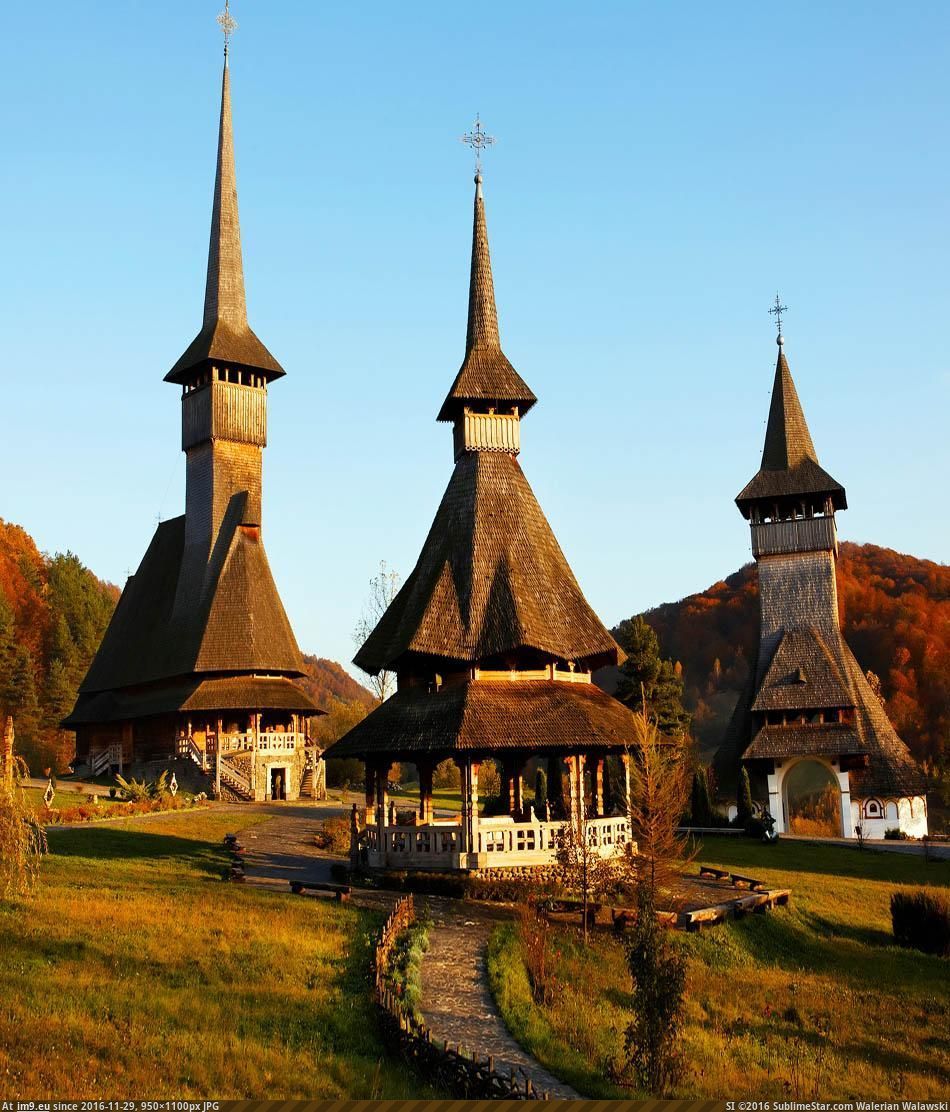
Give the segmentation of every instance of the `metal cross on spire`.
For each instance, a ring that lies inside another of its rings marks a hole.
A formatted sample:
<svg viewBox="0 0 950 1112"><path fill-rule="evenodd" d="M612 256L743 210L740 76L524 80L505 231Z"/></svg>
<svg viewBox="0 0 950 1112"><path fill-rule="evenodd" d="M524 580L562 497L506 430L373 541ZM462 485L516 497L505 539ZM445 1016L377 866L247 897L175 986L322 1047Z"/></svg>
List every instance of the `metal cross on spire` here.
<svg viewBox="0 0 950 1112"><path fill-rule="evenodd" d="M487 134L481 126L479 115L477 114L473 130L460 137L460 141L472 147L475 154L475 161L476 177L481 175L481 152L495 143L495 138Z"/></svg>
<svg viewBox="0 0 950 1112"><path fill-rule="evenodd" d="M224 53L227 58L229 46L231 36L239 26L230 13L230 0L225 0L225 9L215 18L220 27L224 35Z"/></svg>
<svg viewBox="0 0 950 1112"><path fill-rule="evenodd" d="M777 328L777 339L776 341L779 346L783 346L784 340L782 329L782 313L787 311L787 306L783 305L777 292L773 307L768 310L769 314L775 316Z"/></svg>

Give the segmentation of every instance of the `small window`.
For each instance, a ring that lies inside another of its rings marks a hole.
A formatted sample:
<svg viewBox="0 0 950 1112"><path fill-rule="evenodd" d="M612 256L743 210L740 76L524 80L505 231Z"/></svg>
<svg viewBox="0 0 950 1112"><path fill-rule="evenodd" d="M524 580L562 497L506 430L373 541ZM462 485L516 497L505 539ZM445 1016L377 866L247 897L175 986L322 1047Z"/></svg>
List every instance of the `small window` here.
<svg viewBox="0 0 950 1112"><path fill-rule="evenodd" d="M865 818L878 818L882 817L882 810L881 803L874 799L866 801L865 808Z"/></svg>

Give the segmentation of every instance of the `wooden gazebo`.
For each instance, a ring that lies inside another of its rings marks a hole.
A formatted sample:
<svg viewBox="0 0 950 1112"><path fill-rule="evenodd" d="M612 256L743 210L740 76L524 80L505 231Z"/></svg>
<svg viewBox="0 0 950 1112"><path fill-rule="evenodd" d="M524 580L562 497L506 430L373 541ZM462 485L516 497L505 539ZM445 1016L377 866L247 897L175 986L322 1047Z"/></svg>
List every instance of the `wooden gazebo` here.
<svg viewBox="0 0 950 1112"><path fill-rule="evenodd" d="M360 839L365 864L382 868L476 869L551 865L565 821L583 821L585 837L607 856L629 841L629 826L622 803L613 808L605 798L605 762L611 753L625 758L637 727L632 712L592 683L593 669L622 660L620 648L588 604L519 465L520 421L537 399L503 353L500 344L480 174L476 186L467 344L463 363L438 416L453 425L455 468L414 570L354 660L371 675L388 668L398 674L397 692L327 751L327 757L356 757L366 761L366 805ZM521 784L524 767L531 758L547 759L555 784L563 773L569 788L564 813L540 816L524 804ZM419 770L420 800L411 824L394 822L387 791L389 769L395 761L413 762ZM462 786L462 815L438 821L432 811L432 777L435 766L448 757L459 764ZM479 769L489 757L502 765L504 815L479 817Z"/></svg>

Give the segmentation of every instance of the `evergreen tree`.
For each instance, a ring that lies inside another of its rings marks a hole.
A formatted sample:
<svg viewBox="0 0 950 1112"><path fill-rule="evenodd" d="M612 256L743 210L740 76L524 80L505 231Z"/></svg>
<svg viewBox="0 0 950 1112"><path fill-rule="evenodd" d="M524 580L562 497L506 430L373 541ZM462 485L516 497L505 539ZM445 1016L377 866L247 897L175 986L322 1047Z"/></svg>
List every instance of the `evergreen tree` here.
<svg viewBox="0 0 950 1112"><path fill-rule="evenodd" d="M701 766L695 770L692 783L691 798L691 818L694 826L712 826L713 817L707 773L705 768Z"/></svg>
<svg viewBox="0 0 950 1112"><path fill-rule="evenodd" d="M737 794L737 821L744 826L752 817L753 813L750 780L747 768L743 765L740 771Z"/></svg>
<svg viewBox="0 0 950 1112"><path fill-rule="evenodd" d="M35 681L35 667L31 653L24 645L18 645L13 652L7 681L3 695L3 702L8 713L13 715L21 750L28 750L37 742L41 716Z"/></svg>
<svg viewBox="0 0 950 1112"><path fill-rule="evenodd" d="M68 669L61 659L54 658L49 665L42 699L43 725L50 729L58 729L61 721L71 710L75 700L76 687L71 681Z"/></svg>
<svg viewBox="0 0 950 1112"><path fill-rule="evenodd" d="M547 790L547 777L544 769L540 766L536 769L535 780L535 785L534 808L536 816L540 821L546 819Z"/></svg>
<svg viewBox="0 0 950 1112"><path fill-rule="evenodd" d="M683 690L682 668L671 661L662 659L656 634L641 615L633 619L622 622L616 631L617 639L627 654L627 659L620 669L621 674L616 696L634 711L639 712L645 709L662 733L668 736L676 736L688 732L691 720L683 705Z"/></svg>

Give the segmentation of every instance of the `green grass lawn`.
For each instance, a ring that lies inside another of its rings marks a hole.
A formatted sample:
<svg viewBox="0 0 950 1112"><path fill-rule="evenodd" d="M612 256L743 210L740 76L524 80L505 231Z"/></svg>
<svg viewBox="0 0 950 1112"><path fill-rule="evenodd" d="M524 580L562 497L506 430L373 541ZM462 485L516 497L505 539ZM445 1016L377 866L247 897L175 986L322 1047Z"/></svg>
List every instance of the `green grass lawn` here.
<svg viewBox="0 0 950 1112"><path fill-rule="evenodd" d="M92 806L88 799L88 793L84 791L77 791L60 787L56 790L51 808L63 810L74 807L87 805ZM44 796L45 789L27 787L23 789L25 799L35 812L41 815L46 811ZM104 811L117 801L111 799L106 795L100 795L98 804Z"/></svg>
<svg viewBox="0 0 950 1112"><path fill-rule="evenodd" d="M950 1086L950 960L901 949L892 943L889 897L898 885L950 885L950 865L900 855L783 841L771 847L743 839L708 839L698 860L753 874L773 886L792 888L792 906L678 938L690 957L684 1042L687 1070L677 1095L716 1098L811 1098L817 1085L821 1098L944 1098ZM586 953L577 932L562 927L554 930L553 957L561 982L550 1007L533 1004L515 927L498 928L490 942L489 967L492 990L514 1036L556 1074L590 1097L631 1095L605 1080L610 1063L620 1060L630 989L621 942L599 933ZM823 1064L820 1027L827 1025Z"/></svg>
<svg viewBox="0 0 950 1112"><path fill-rule="evenodd" d="M221 882L223 833L263 821L265 816L211 810L50 831L50 856L43 862L37 896L20 904L0 903L0 1076L9 1090L44 1097L226 1098L401 1097L429 1095L419 1081L383 1055L368 995L368 971L376 916L346 907Z"/></svg>

